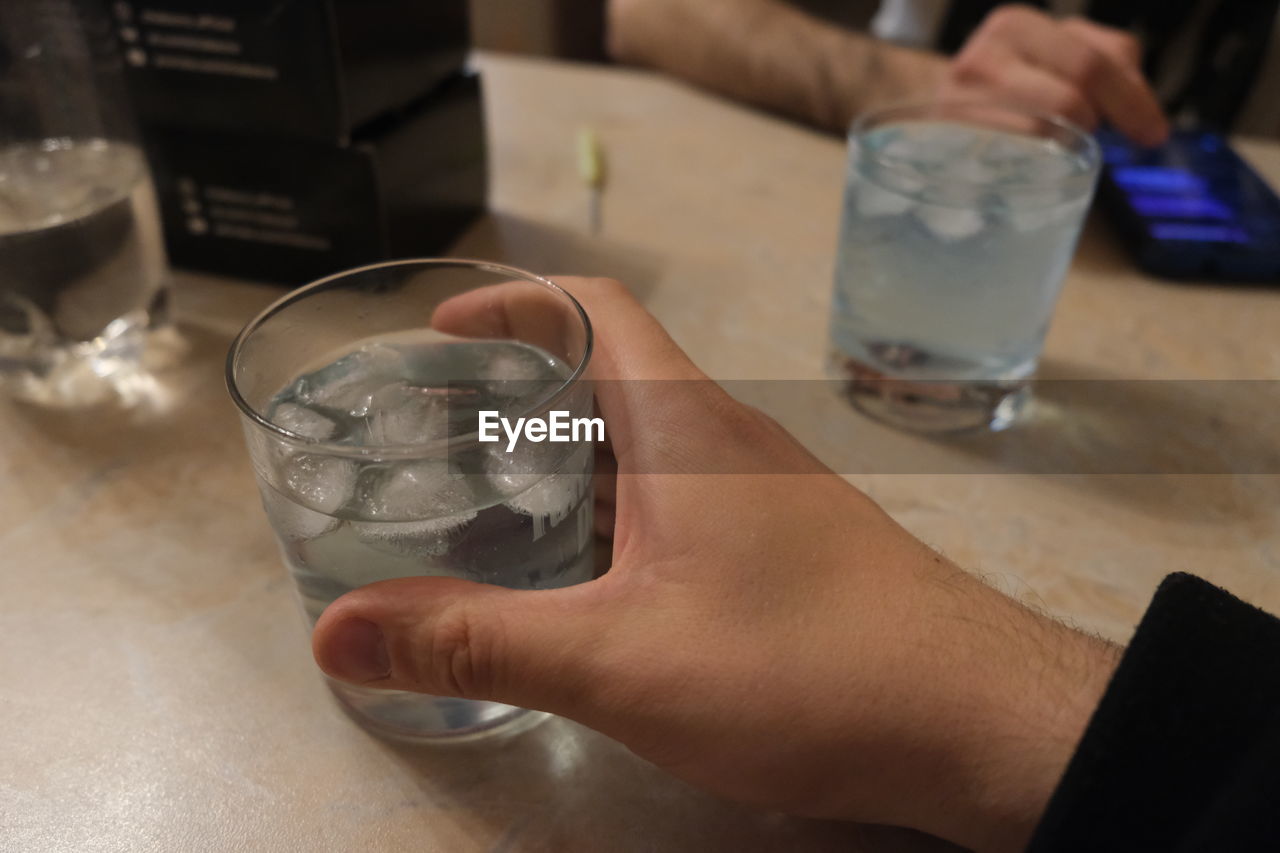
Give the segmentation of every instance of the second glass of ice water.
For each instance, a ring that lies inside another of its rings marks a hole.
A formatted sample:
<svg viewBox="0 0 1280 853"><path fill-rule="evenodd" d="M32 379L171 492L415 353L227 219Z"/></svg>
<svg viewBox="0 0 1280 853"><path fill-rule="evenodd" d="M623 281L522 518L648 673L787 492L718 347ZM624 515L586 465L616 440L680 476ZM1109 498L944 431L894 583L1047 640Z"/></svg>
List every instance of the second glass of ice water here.
<svg viewBox="0 0 1280 853"><path fill-rule="evenodd" d="M1099 164L1098 148L1091 137L1065 120L995 104L974 102L895 107L863 116L851 128L844 206L837 258L831 326L830 367L855 406L873 417L911 430L933 432L1004 428L1014 421L1028 397L1027 381L1036 368L1046 331L1093 191Z"/></svg>
<svg viewBox="0 0 1280 853"><path fill-rule="evenodd" d="M593 392L584 377L592 348L592 326L576 300L554 284L533 274L485 262L417 259L379 264L332 276L287 295L252 321L235 341L228 359L228 386L240 411L263 503L310 625L335 598L359 586L401 577L445 576L521 589L550 589L592 579L592 447L583 431L579 441L497 443L480 441L479 411L495 411L512 422L563 410L572 418L590 418ZM499 704L361 687L330 681L331 690L355 717L379 733L406 739L454 741L506 730L533 719L524 710Z"/></svg>
<svg viewBox="0 0 1280 853"><path fill-rule="evenodd" d="M167 270L154 191L128 103L115 33L106 17L105 4L86 0L5 0L0 5L0 388L8 395L50 406L83 406L121 396L138 377L153 331L167 321Z"/></svg>

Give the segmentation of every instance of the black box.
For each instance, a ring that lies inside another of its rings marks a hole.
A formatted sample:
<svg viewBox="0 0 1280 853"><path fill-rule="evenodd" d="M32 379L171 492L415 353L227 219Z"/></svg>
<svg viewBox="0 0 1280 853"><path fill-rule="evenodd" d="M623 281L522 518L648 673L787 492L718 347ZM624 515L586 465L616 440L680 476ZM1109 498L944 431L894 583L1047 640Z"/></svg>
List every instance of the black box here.
<svg viewBox="0 0 1280 853"><path fill-rule="evenodd" d="M410 109L367 125L345 146L296 139L148 126L144 135L157 186L169 258L174 265L241 277L295 285L351 267L388 258L441 253L485 208L487 183L481 83L478 74L460 74L447 80Z"/></svg>
<svg viewBox="0 0 1280 853"><path fill-rule="evenodd" d="M111 10L128 71L129 86L142 122L164 126L305 137L326 142L344 142L366 121L413 102L445 78L462 70L469 47L468 0L105 0Z"/></svg>

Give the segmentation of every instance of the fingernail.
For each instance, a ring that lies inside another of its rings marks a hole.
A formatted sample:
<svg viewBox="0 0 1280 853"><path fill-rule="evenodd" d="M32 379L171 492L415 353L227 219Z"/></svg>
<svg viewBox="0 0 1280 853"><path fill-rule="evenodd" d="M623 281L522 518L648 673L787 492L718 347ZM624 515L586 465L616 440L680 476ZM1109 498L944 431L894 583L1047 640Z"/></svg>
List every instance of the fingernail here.
<svg viewBox="0 0 1280 853"><path fill-rule="evenodd" d="M384 636L380 628L373 622L359 618L352 618L341 622L330 630L327 646L331 650L328 656L329 674L337 678L351 682L362 683L384 679L390 675L390 664Z"/></svg>

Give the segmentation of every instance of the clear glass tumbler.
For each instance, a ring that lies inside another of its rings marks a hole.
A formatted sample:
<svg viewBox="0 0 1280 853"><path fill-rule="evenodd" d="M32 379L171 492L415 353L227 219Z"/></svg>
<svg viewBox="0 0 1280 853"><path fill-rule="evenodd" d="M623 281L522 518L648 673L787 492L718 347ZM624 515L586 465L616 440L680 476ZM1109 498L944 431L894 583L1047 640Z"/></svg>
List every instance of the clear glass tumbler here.
<svg viewBox="0 0 1280 853"><path fill-rule="evenodd" d="M142 154L126 94L113 24L98 0L5 0L0 5L0 382L11 395L41 403L68 405L95 403L111 392L111 378L135 368L142 357L148 329L165 320L166 268L160 223L149 170Z"/></svg>
<svg viewBox="0 0 1280 853"><path fill-rule="evenodd" d="M480 261L410 260L372 265L331 276L288 294L250 322L233 344L226 367L229 390L240 411L262 500L311 625L331 601L354 588L392 578L442 575L526 590L556 588L592 579L592 445L584 430L568 441L483 441L480 412L496 412L507 419L592 416L592 390L584 375L592 349L592 330L586 314L572 297L546 278ZM527 712L512 706L331 683L333 692L357 719L384 735L417 740L456 740L507 729Z"/></svg>
<svg viewBox="0 0 1280 853"><path fill-rule="evenodd" d="M1024 404L1053 310L1095 186L1099 163L1098 147L1090 136L1063 119L990 103L972 102L891 107L859 118L851 128L843 215L838 249L831 323L831 372L842 381L853 404L873 417L913 430L940 432L1009 426Z"/></svg>

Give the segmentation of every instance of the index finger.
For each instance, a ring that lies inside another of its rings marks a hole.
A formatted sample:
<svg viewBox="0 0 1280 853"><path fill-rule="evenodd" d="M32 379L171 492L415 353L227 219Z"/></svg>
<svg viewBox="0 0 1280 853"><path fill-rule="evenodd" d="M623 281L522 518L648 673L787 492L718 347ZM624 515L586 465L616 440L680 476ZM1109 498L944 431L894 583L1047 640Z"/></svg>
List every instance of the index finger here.
<svg viewBox="0 0 1280 853"><path fill-rule="evenodd" d="M671 402L680 391L715 387L677 346L658 322L631 295L621 283L610 279L555 277L554 282L575 298L587 314L595 335L588 376L599 381L595 393L609 425L609 434L620 466L634 470L645 466L631 457L639 424L644 418L661 423L656 414L662 404ZM519 281L479 288L450 298L436 308L430 325L439 331L469 337L517 338L536 343L552 324L560 322L566 308L563 298L546 288ZM616 380L696 380L674 384L665 393L657 394L659 382Z"/></svg>
<svg viewBox="0 0 1280 853"><path fill-rule="evenodd" d="M598 379L706 379L651 314L646 311L620 282L611 279L556 276L552 281L577 301L586 314L595 332L592 377ZM431 318L431 326L439 331L469 337L536 337L549 323L559 323L566 309L560 297L543 287L516 281L475 289L450 298L437 307ZM625 341L625 355L619 349Z"/></svg>
<svg viewBox="0 0 1280 853"><path fill-rule="evenodd" d="M1136 42L1123 33L1080 20L1070 20L1061 24L1061 32L1069 37L1048 39L1023 52L1028 59L1063 76L1080 87L1084 96L1102 116L1126 136L1143 145L1158 145L1168 137L1169 124L1154 92L1140 72Z"/></svg>

